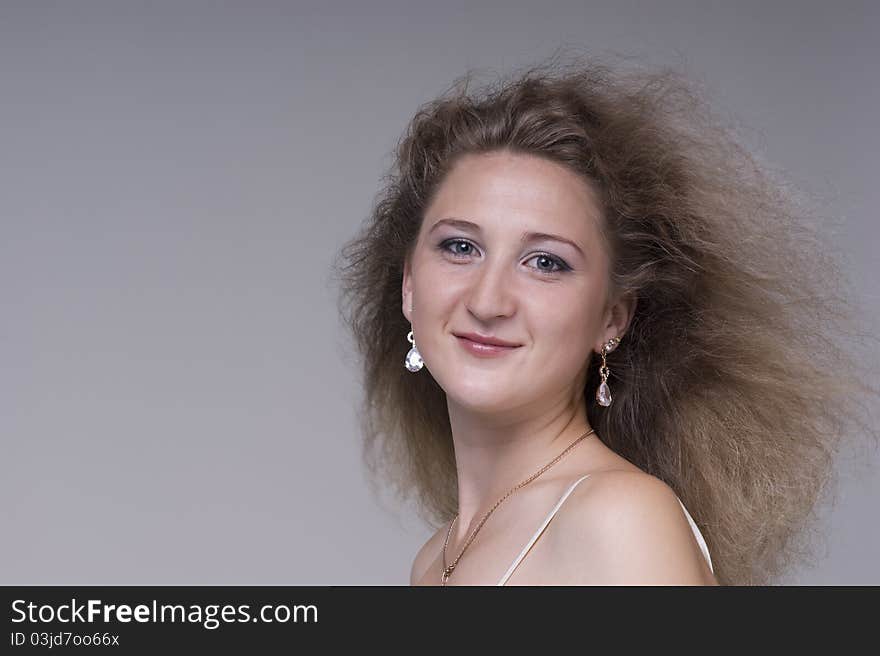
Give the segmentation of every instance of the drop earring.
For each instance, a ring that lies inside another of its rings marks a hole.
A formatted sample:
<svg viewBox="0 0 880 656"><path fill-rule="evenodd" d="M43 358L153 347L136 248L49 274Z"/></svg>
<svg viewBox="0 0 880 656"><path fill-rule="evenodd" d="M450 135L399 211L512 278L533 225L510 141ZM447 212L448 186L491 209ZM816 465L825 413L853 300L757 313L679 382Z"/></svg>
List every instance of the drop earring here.
<svg viewBox="0 0 880 656"><path fill-rule="evenodd" d="M614 337L604 344L601 350L602 364L599 370L601 381L596 393L596 398L599 404L606 407L611 405L612 399L609 386L607 385L607 381L610 371L607 366L606 359L607 354L615 349L620 342L620 338Z"/></svg>
<svg viewBox="0 0 880 656"><path fill-rule="evenodd" d="M406 368L411 372L418 372L424 365L423 359L416 346L412 330L411 329L407 335L407 340L413 345L406 356L405 363Z"/></svg>

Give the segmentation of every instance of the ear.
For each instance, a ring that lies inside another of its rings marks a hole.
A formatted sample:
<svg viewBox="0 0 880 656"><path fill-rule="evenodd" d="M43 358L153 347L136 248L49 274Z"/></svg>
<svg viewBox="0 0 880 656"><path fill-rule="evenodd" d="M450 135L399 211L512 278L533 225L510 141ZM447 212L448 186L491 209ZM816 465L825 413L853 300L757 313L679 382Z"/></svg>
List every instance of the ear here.
<svg viewBox="0 0 880 656"><path fill-rule="evenodd" d="M623 296L614 301L606 311L602 328L600 332L600 341L596 346L596 352L601 353L602 346L611 339L615 337L623 338L634 316L637 305L637 299L633 296Z"/></svg>
<svg viewBox="0 0 880 656"><path fill-rule="evenodd" d="M408 255L404 261L404 266L402 286L402 311L407 320L412 323L412 308L413 304L412 283L410 260Z"/></svg>

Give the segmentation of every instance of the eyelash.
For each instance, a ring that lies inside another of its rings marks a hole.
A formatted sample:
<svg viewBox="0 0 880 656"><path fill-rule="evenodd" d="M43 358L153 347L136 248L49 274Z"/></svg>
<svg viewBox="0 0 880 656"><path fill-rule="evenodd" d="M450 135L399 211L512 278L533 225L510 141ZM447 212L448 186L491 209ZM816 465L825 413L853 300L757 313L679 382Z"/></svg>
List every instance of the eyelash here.
<svg viewBox="0 0 880 656"><path fill-rule="evenodd" d="M530 259L541 256L548 258L552 262L557 265L559 269L551 271L536 269L541 273L548 276L566 272L571 270L567 263L560 258L545 252L541 252L533 255ZM451 252L447 247L453 244L462 243L468 244L472 248L477 248L470 242L463 239L449 239L444 241L439 245L439 249L453 255L453 257L467 257L469 254L459 254Z"/></svg>

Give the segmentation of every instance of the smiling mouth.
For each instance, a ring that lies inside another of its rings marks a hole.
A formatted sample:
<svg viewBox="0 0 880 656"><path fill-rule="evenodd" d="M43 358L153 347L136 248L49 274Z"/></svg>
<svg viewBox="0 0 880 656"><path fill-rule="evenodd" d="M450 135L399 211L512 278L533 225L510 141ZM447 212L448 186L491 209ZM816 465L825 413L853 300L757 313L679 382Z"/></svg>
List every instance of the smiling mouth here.
<svg viewBox="0 0 880 656"><path fill-rule="evenodd" d="M487 344L471 340L464 337L456 336L457 342L467 351L473 355L480 356L494 356L506 354L515 351L520 346L503 346Z"/></svg>

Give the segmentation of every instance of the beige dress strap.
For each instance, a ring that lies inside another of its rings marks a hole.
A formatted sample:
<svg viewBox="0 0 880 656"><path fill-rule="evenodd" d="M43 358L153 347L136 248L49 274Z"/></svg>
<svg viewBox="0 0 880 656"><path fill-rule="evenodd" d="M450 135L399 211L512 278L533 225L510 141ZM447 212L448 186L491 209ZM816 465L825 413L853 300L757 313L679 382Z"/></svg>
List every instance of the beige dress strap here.
<svg viewBox="0 0 880 656"><path fill-rule="evenodd" d="M508 579L541 535L569 495L581 481L589 477L589 474L583 476L571 484L546 517L540 526L510 566L497 585L501 586L505 585Z"/></svg>
<svg viewBox="0 0 880 656"><path fill-rule="evenodd" d="M714 570L707 545L699 529L684 505L679 498L678 500L680 505L683 510L694 535L702 552L708 563L709 568L714 574Z"/></svg>

